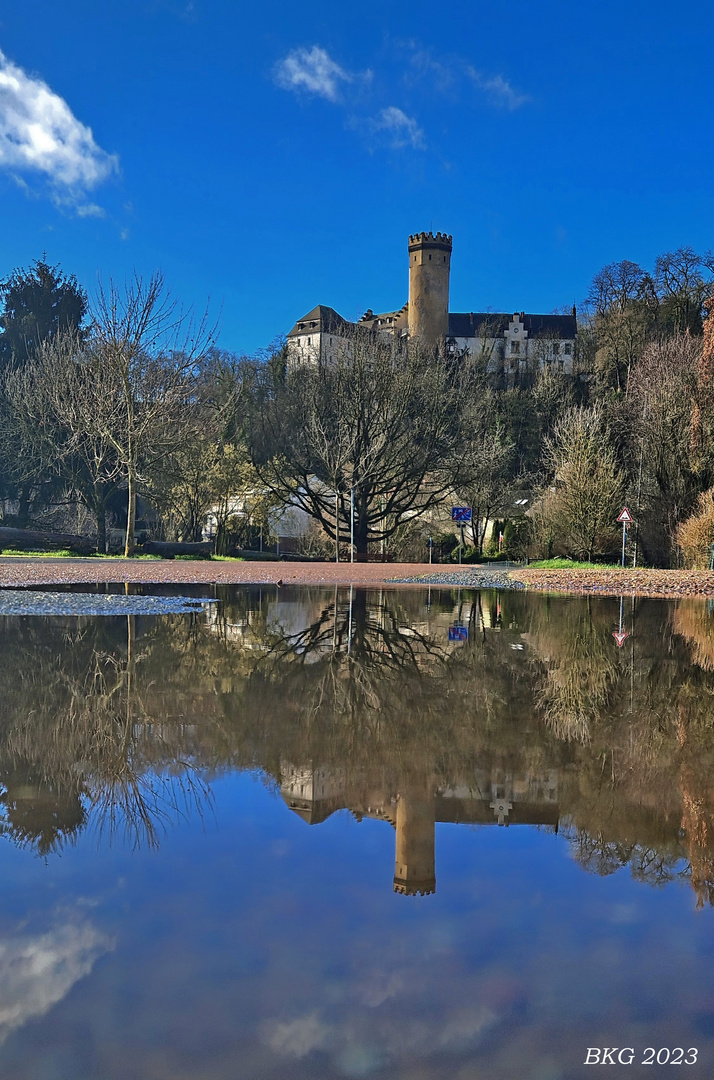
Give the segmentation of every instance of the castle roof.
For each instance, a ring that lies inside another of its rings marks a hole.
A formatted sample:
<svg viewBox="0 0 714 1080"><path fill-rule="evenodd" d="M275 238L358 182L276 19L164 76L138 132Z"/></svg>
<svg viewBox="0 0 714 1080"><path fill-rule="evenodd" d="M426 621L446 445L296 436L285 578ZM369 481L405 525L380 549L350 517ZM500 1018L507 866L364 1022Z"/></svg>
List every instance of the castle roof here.
<svg viewBox="0 0 714 1080"><path fill-rule="evenodd" d="M577 321L575 315L512 313L480 312L450 312L448 318L448 337L459 338L485 337L490 338L502 336L515 317L519 319L530 338L543 338L559 340L574 340L577 333ZM342 317L335 309L324 305L318 305L297 321L289 333L288 339L307 333L339 333L355 325ZM369 310L360 318L360 325L388 327L398 325L405 317L407 304L401 310L377 314Z"/></svg>
<svg viewBox="0 0 714 1080"><path fill-rule="evenodd" d="M451 312L448 318L448 336L458 338L478 337L482 336L491 338L504 335L514 317L514 313L476 312L457 313ZM539 314L517 313L529 337L562 340L574 340L577 332L576 315Z"/></svg>
<svg viewBox="0 0 714 1080"><path fill-rule="evenodd" d="M296 323L289 333L288 338L311 332L338 332L350 324L331 307L323 305L318 305L300 319Z"/></svg>

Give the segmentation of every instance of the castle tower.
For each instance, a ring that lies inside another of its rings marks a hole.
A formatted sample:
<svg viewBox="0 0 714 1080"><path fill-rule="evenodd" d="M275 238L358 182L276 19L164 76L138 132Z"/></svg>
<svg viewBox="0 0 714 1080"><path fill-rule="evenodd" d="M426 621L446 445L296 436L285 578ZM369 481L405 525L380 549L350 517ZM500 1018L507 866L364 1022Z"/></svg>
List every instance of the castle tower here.
<svg viewBox="0 0 714 1080"><path fill-rule="evenodd" d="M421 232L410 236L408 245L409 263L408 331L411 338L418 338L425 344L433 346L442 344L448 332L448 316L450 261L452 249L452 236L444 233Z"/></svg>
<svg viewBox="0 0 714 1080"><path fill-rule="evenodd" d="M396 821L396 850L394 884L394 891L406 895L426 895L435 892L436 885L435 872L435 798L432 786L411 785L398 795Z"/></svg>

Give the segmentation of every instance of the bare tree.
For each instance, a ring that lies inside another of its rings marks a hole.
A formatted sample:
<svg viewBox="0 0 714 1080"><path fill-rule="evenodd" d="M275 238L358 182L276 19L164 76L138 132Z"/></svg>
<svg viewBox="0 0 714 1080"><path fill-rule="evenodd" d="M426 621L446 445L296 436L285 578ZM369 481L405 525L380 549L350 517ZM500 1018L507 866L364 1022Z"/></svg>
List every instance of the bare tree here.
<svg viewBox="0 0 714 1080"><path fill-rule="evenodd" d="M616 540L615 522L624 488L624 478L620 470L615 452L610 442L601 407L595 406L590 409L581 407L572 409L560 419L546 445L546 460L556 487L541 503L541 514L547 514L557 525L562 544L571 555L589 560L610 550Z"/></svg>
<svg viewBox="0 0 714 1080"><path fill-rule="evenodd" d="M714 264L714 254L710 252L698 256L689 245L672 252L668 252L658 257L655 264L655 281L660 304L660 321L675 331L701 333L704 303L712 291Z"/></svg>
<svg viewBox="0 0 714 1080"><path fill-rule="evenodd" d="M668 564L677 527L693 510L699 493L714 483L714 463L710 434L714 427L711 390L700 368L703 341L687 333L680 333L650 343L632 372L626 409L622 419L635 456L641 494L636 498L642 509L641 541L648 561Z"/></svg>
<svg viewBox="0 0 714 1080"><path fill-rule="evenodd" d="M158 464L190 436L187 426L195 400L200 369L212 343L206 315L197 320L180 310L167 291L161 274L157 272L147 282L137 276L121 290L112 281L107 288L100 286L93 314L91 356L108 385L105 399L96 402L95 431L111 443L128 490L125 557L132 556L134 549L137 487L145 472Z"/></svg>
<svg viewBox="0 0 714 1080"><path fill-rule="evenodd" d="M466 466L464 472L469 481L456 489L457 498L473 510L472 530L475 544L482 554L488 523L495 514L511 509L507 505L512 488L513 470L515 459L515 444L508 436L497 415L494 392L487 391L484 396L470 397L466 402L463 415L464 431L463 450Z"/></svg>
<svg viewBox="0 0 714 1080"><path fill-rule="evenodd" d="M32 360L23 367L7 374L5 380L5 393L12 407L14 435L27 443L29 450L22 458L32 460L40 474L49 470L58 474L96 517L98 549L104 551L106 546L106 504L119 476L119 465L113 442L104 426L97 423L98 416L115 391L110 371L96 361L91 346L77 333L56 334L41 344Z"/></svg>
<svg viewBox="0 0 714 1080"><path fill-rule="evenodd" d="M412 343L359 329L343 341L330 360L290 367L283 383L274 379L266 365L259 374L251 438L254 458L267 488L319 521L331 538L349 535L351 493L354 497L354 532L357 553L366 554L369 543L390 537L405 520L443 501L465 472L460 457L459 397L446 356Z"/></svg>
<svg viewBox="0 0 714 1080"><path fill-rule="evenodd" d="M647 333L653 322L654 314L647 298L654 295L651 279L639 265L627 260L605 266L593 279L587 302L593 313L593 326L596 343L595 363L601 381L619 391L626 390L631 368L639 357L645 344Z"/></svg>

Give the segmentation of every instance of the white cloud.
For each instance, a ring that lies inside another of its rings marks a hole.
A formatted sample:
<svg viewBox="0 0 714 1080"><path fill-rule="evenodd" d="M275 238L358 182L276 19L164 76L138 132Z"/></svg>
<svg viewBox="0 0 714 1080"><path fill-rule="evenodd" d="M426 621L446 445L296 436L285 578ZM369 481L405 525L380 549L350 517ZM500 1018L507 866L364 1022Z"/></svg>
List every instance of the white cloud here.
<svg viewBox="0 0 714 1080"><path fill-rule="evenodd" d="M94 188L118 168L117 156L108 154L95 142L91 129L77 119L65 101L40 79L30 75L0 52L0 166L14 174L32 172L42 174L50 181L58 204L72 204L81 216L97 216L99 209L92 204L80 205L84 193Z"/></svg>
<svg viewBox="0 0 714 1080"><path fill-rule="evenodd" d="M335 62L324 49L314 44L310 49L303 47L293 50L275 66L274 74L277 84L282 88L299 92L306 91L334 102L339 99L340 83L353 81L354 75Z"/></svg>
<svg viewBox="0 0 714 1080"><path fill-rule="evenodd" d="M487 94L493 103L512 111L531 100L530 97L515 90L507 80L502 75L487 76L470 66L466 71L476 86Z"/></svg>
<svg viewBox="0 0 714 1080"><path fill-rule="evenodd" d="M92 203L77 205L76 212L79 217L93 217L102 218L106 215L104 209L96 204Z"/></svg>
<svg viewBox="0 0 714 1080"><path fill-rule="evenodd" d="M373 134L386 134L392 147L397 148L411 147L415 149L421 149L425 148L424 132L418 125L417 121L406 114L399 108L395 106L388 106L380 111L377 116L368 120L366 125L369 132Z"/></svg>
<svg viewBox="0 0 714 1080"><path fill-rule="evenodd" d="M414 41L405 43L407 49L411 51L409 62L410 66L404 74L404 81L409 85L413 85L422 80L427 80L434 91L444 92L452 89L457 79L461 74L461 65L452 59L445 61L435 58L429 50L417 47Z"/></svg>
<svg viewBox="0 0 714 1080"><path fill-rule="evenodd" d="M11 1032L33 1018L41 1016L64 997L78 980L89 974L97 959L112 948L111 940L89 924L59 925L44 934L34 935L15 934L10 938L0 939L0 1046Z"/></svg>

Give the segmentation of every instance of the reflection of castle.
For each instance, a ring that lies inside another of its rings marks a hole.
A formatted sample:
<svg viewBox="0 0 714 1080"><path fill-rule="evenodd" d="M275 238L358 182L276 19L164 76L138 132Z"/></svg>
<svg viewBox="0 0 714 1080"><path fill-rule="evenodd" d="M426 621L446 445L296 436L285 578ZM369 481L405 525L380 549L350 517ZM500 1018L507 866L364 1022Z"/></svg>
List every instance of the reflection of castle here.
<svg viewBox="0 0 714 1080"><path fill-rule="evenodd" d="M505 825L514 824L547 825L557 829L559 820L558 775L554 768L540 773L514 773L497 767L475 770L473 785L438 786L435 781L410 779L398 786L396 792L372 791L358 794L348 791L344 771L325 767L301 768L285 762L281 765L281 794L288 807L309 824L319 824L339 809L348 809L359 818L365 816L390 822L396 831L394 891L406 895L426 895L435 891L435 822L456 824Z"/></svg>

